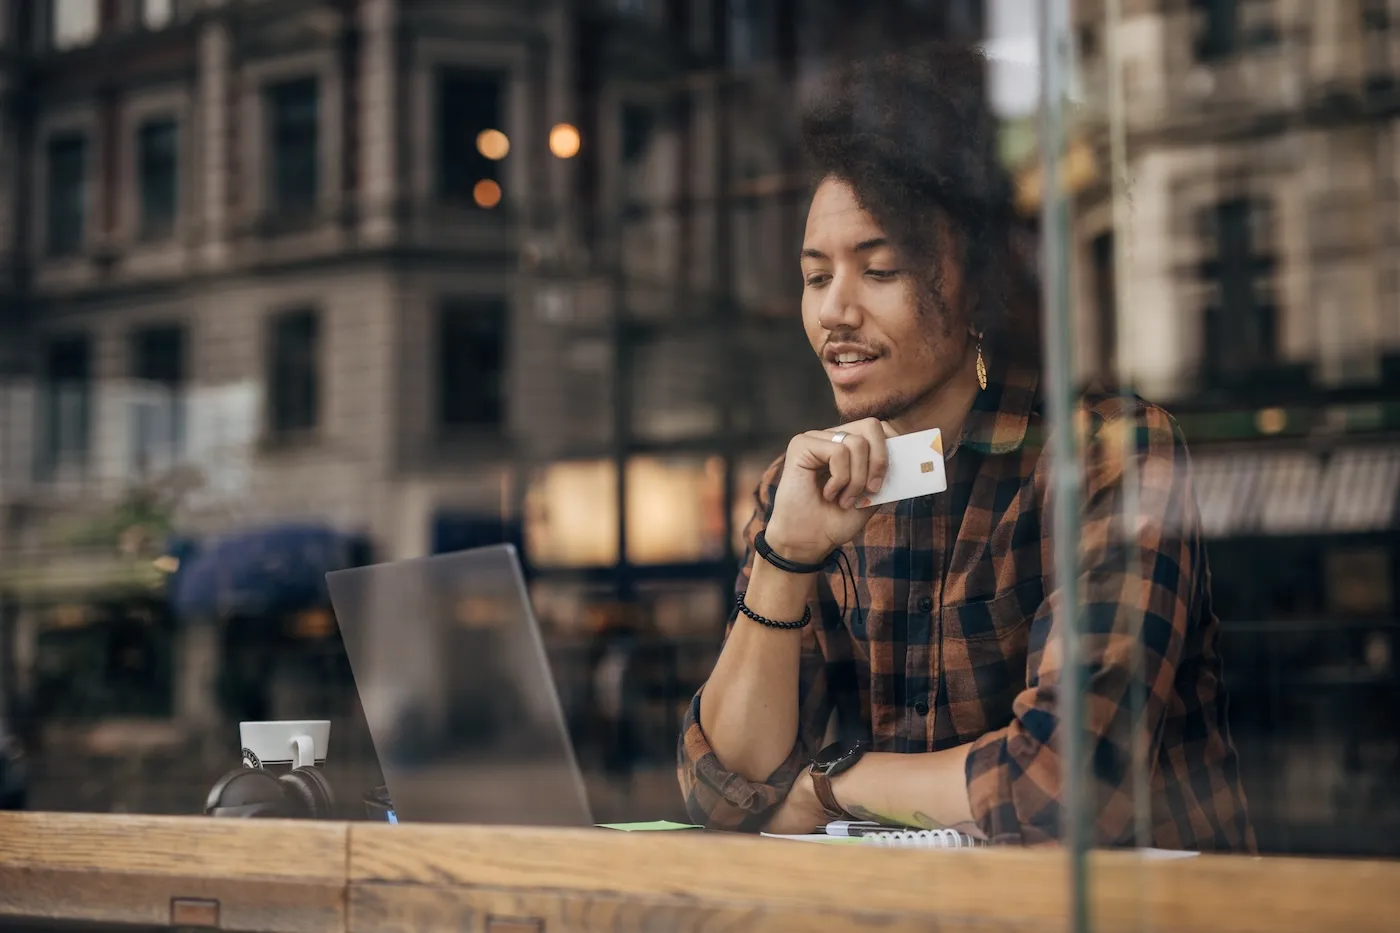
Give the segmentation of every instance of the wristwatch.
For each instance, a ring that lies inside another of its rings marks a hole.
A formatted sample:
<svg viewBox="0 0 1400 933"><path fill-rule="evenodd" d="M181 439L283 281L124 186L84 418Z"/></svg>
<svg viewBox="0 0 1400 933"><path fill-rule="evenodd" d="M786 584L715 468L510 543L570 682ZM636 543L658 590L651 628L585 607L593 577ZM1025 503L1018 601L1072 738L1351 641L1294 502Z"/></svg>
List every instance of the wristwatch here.
<svg viewBox="0 0 1400 933"><path fill-rule="evenodd" d="M859 761L868 748L863 739L851 743L833 743L822 750L809 765L809 770L817 797L830 819L837 820L854 818L836 800L832 787L831 779L848 770Z"/></svg>

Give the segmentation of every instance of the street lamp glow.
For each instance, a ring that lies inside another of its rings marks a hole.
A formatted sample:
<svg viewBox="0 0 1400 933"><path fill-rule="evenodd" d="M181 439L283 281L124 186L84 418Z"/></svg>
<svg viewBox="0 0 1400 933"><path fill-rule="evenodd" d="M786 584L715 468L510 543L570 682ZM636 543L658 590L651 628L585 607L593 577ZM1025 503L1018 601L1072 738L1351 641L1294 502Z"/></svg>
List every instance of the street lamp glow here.
<svg viewBox="0 0 1400 933"><path fill-rule="evenodd" d="M581 144L581 138L578 129L569 123L561 123L555 125L551 130L549 136L549 147L552 154L561 159L568 159L574 157L579 151Z"/></svg>
<svg viewBox="0 0 1400 933"><path fill-rule="evenodd" d="M476 145L480 154L486 158L494 161L498 161L505 158L510 149L510 143L508 137L502 131L495 129L488 129L480 132L476 139Z"/></svg>
<svg viewBox="0 0 1400 933"><path fill-rule="evenodd" d="M495 181L488 179L482 179L477 182L473 189L473 199L477 206L486 209L494 208L500 203L502 196L502 191L499 185Z"/></svg>

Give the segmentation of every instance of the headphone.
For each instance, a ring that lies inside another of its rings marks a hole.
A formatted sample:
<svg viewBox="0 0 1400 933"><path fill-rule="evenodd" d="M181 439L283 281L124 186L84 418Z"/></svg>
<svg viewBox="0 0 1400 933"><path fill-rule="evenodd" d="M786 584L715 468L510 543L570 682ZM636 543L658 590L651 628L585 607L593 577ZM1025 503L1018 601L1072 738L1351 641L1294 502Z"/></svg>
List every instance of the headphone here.
<svg viewBox="0 0 1400 933"><path fill-rule="evenodd" d="M206 816L229 818L298 818L327 819L333 814L334 796L331 786L318 767L303 765L280 777L265 769L244 766L222 775L210 791L206 801L204 812Z"/></svg>

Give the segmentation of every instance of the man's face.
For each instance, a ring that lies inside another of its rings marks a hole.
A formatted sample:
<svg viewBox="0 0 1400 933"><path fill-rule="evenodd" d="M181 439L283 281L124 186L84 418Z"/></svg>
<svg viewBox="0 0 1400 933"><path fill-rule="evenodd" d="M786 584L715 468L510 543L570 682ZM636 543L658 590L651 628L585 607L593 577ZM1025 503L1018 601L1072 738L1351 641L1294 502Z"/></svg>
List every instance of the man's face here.
<svg viewBox="0 0 1400 933"><path fill-rule="evenodd" d="M958 279L955 264L943 262L941 301L919 302L916 270L907 269L908 260L898 255L873 217L859 206L853 190L844 182L828 178L817 188L809 211L801 260L804 283L802 306L804 327L812 346L824 363L843 422L872 417L888 420L896 419L935 394L966 361L969 345L967 327L956 325L947 309L955 307ZM939 257L917 257L918 261L933 263Z"/></svg>

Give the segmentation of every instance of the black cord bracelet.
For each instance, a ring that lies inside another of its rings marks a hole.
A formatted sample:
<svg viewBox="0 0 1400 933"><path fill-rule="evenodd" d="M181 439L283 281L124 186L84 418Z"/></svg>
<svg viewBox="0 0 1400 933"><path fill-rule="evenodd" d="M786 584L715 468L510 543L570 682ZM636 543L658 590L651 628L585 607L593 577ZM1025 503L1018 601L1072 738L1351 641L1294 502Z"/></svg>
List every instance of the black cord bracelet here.
<svg viewBox="0 0 1400 933"><path fill-rule="evenodd" d="M739 611L752 620L761 625L771 628L789 630L802 628L809 624L811 617L811 609L810 605L805 606L802 618L797 621L774 621L758 614L748 607L744 600L745 592L739 592L736 597L736 605Z"/></svg>
<svg viewBox="0 0 1400 933"><path fill-rule="evenodd" d="M799 575L810 574L821 572L826 566L826 560L816 564L804 564L792 561L785 558L773 551L766 541L765 531L761 531L755 536L754 545L755 549L762 558L775 567L786 572Z"/></svg>

